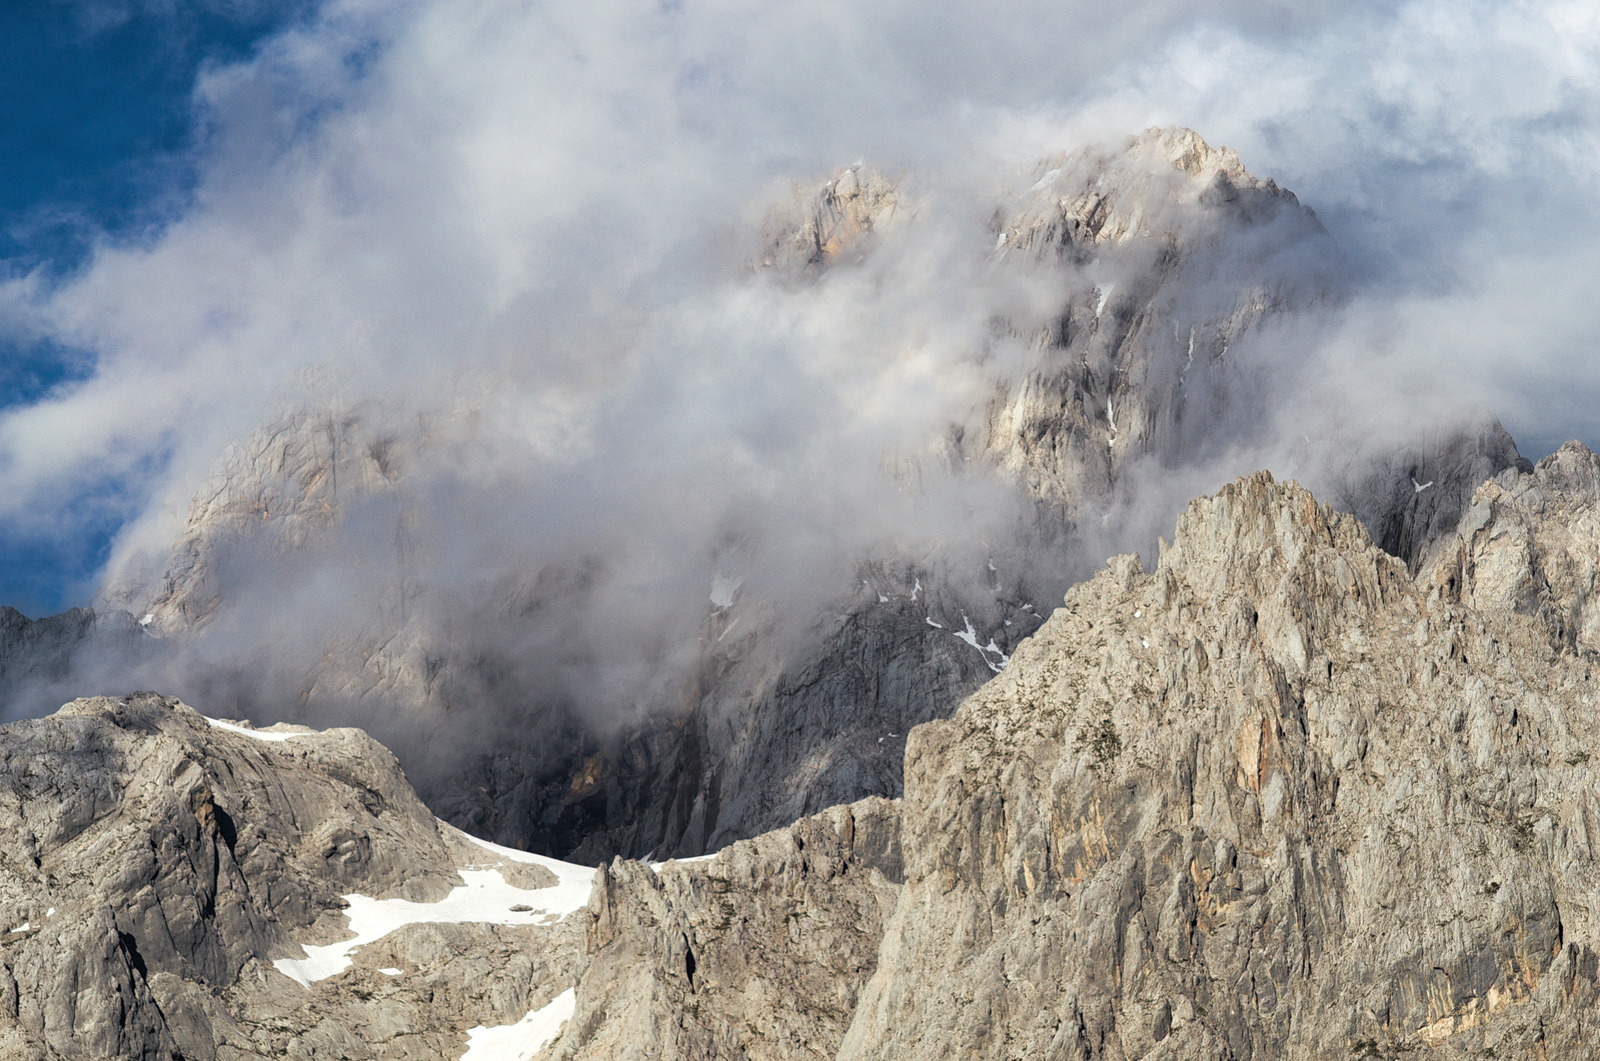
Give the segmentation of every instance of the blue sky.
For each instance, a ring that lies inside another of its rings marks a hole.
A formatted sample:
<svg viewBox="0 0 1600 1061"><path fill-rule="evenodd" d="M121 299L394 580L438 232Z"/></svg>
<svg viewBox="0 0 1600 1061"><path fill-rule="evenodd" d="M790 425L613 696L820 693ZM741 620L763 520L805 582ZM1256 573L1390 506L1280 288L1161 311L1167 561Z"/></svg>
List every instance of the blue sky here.
<svg viewBox="0 0 1600 1061"><path fill-rule="evenodd" d="M11 0L0 7L0 92L7 104L0 114L0 147L4 160L4 179L0 181L0 254L14 269L41 266L57 271L74 268L100 233L134 239L156 227L177 207L187 187L196 132L191 97L197 72L206 64L235 61L248 55L258 41L305 14L310 0L255 5L191 3L180 5Z"/></svg>
<svg viewBox="0 0 1600 1061"><path fill-rule="evenodd" d="M198 137L192 96L196 75L206 65L240 60L263 38L304 15L310 3L157 3L54 0L5 0L0 5L0 220L0 259L7 275L34 273L51 284L73 275L100 241L137 241L155 239L165 222L180 212L192 184ZM38 615L85 602L121 517L101 502L118 491L115 483L93 485L77 506L90 516L70 534L0 522L0 601ZM0 409L34 402L46 391L92 372L93 354L23 335L0 335Z"/></svg>

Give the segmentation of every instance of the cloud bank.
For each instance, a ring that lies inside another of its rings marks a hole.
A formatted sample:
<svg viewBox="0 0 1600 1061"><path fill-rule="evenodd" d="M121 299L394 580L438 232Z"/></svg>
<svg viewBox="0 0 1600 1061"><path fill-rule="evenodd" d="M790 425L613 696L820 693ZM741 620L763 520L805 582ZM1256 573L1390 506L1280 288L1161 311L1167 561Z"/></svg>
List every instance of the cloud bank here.
<svg viewBox="0 0 1600 1061"><path fill-rule="evenodd" d="M401 514L380 488L347 505L344 534L316 562L250 553L229 560L235 608L213 633L217 652L251 654L273 644L294 662L361 639L366 616L432 608L435 631L488 598L516 607L515 575L559 567L593 576L523 605L572 609L533 645L513 637L498 653L551 664L556 697L587 681L604 701L649 697L721 574L760 598L826 600L862 549L918 550L1003 533L1015 503L952 480L908 494L896 458L923 453L986 396L996 307L1024 320L1049 306L985 270L994 184L1044 155L1163 124L1190 125L1314 207L1338 247L1348 297L1338 309L1272 332L1253 356L1283 363L1280 419L1240 433L1239 446L1181 479L1189 493L1286 452L1314 409L1326 431L1396 439L1490 409L1536 454L1569 436L1600 442L1595 416L1600 157L1600 18L1584 3L1045 3L523 3L504 0L333 1L238 64L207 68L195 88L197 186L163 226L103 243L88 265L64 282L24 276L0 287L0 311L10 332L84 353L84 376L0 417L0 521L61 536L120 522L112 570L159 566L229 449L294 408L330 408L361 423L327 436L397 444L416 503ZM816 181L862 157L916 192L920 225L886 252L810 288L750 275L763 215L797 180ZM1160 526L1179 493L1169 485L1129 527Z"/></svg>

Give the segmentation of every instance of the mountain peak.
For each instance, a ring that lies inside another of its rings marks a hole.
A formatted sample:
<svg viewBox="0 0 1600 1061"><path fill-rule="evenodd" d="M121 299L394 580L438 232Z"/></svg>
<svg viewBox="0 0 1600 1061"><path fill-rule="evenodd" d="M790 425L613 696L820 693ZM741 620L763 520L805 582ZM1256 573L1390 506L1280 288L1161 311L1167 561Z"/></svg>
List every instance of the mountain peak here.
<svg viewBox="0 0 1600 1061"><path fill-rule="evenodd" d="M1182 126L1160 127L1152 126L1133 139L1134 150L1153 148L1161 153L1167 162L1191 176L1198 176L1204 173L1215 173L1241 184L1262 184L1259 180L1247 171L1234 150L1224 146L1213 147L1195 130Z"/></svg>

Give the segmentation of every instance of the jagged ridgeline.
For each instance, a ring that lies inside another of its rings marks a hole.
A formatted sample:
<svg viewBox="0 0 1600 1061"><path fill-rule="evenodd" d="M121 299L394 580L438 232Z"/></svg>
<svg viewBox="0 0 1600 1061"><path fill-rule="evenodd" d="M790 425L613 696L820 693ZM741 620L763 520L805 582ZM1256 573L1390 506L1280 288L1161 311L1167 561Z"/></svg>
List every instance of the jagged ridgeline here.
<svg viewBox="0 0 1600 1061"><path fill-rule="evenodd" d="M1150 571L1125 554L1073 588L1003 669L948 717L913 728L904 748L904 796L839 805L695 861L652 864L617 859L594 871L483 845L435 819L409 791L394 759L361 733L220 723L155 694L85 701L0 731L0 812L15 843L0 853L0 1052L30 1061L85 1058L607 1059L1012 1059L1547 1059L1591 1056L1600 997L1597 854L1600 626L1600 457L1574 442L1526 472L1511 468L1481 486L1460 523L1415 570L1375 545L1361 523L1263 471L1189 504Z"/></svg>
<svg viewBox="0 0 1600 1061"><path fill-rule="evenodd" d="M916 183L854 165L772 209L742 284L779 309L843 293L893 315L895 280L930 247L951 253L988 325L958 363L976 382L962 407L930 417L906 452L883 455L884 483L916 515L890 531L857 532L871 504L843 505L832 550L814 549L773 588L783 522L704 519L674 537L628 528L644 545L629 559L567 536L485 563L449 522L486 447L473 400L422 410L340 399L336 382L308 382L305 401L234 446L196 498L175 538L131 537L114 560L103 602L136 615L163 652L131 685L173 691L226 715L363 726L396 748L429 804L447 820L503 842L572 857L697 855L848 801L901 795L905 735L918 723L945 716L1000 669L1069 585L1107 552L1152 540L1184 498L1236 471L1288 452L1269 404L1293 358L1263 339L1279 321L1336 307L1344 297L1337 252L1314 214L1285 189L1250 175L1233 153L1176 128L1043 160L1024 173L998 176L980 239L938 241L948 212ZM1365 521L1381 544L1414 567L1455 523L1476 484L1520 460L1509 438L1493 424L1461 423L1376 449L1359 439L1318 439L1293 469ZM612 473L561 454L548 462L562 489L532 489L512 506L538 511ZM477 501L471 518L504 518L493 503ZM79 691L54 684L45 699L56 704Z"/></svg>

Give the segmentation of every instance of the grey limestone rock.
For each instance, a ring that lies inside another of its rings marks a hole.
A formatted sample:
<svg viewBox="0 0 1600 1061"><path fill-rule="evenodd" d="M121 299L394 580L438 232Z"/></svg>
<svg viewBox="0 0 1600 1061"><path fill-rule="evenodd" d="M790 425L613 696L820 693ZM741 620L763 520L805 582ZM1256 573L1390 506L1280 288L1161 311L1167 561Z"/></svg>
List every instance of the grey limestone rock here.
<svg viewBox="0 0 1600 1061"><path fill-rule="evenodd" d="M1477 490L1457 532L1433 556L1433 580L1443 581L1472 604L1485 608L1507 607L1538 618L1558 642L1574 650L1600 651L1600 559L1594 543L1600 540L1600 457L1574 441L1538 463L1529 474L1503 473Z"/></svg>
<svg viewBox="0 0 1600 1061"><path fill-rule="evenodd" d="M952 718L919 725L907 740L905 797L842 806L702 859L653 867L618 860L604 871L591 903L576 1011L547 1057L578 1058L1526 1058L1587 1057L1600 993L1596 930L1596 650L1584 640L1600 459L1574 443L1527 472L1507 471L1483 486L1468 517L1420 571L1375 546L1359 521L1262 472L1190 504L1153 570L1126 554L1068 593L1062 606Z"/></svg>
<svg viewBox="0 0 1600 1061"><path fill-rule="evenodd" d="M428 905L463 885L462 869L494 870L516 886L534 890L555 882L554 875L486 850L435 819L414 795L392 755L358 731L253 730L214 724L174 699L140 694L75 701L51 717L0 727L0 818L8 841L0 850L0 1050L16 1058L254 1059L267 1057L420 1059L462 1055L470 1026L503 1026L544 1005L576 981L577 921L537 917L431 924L426 914L354 952L345 970L296 982L281 965L347 937L347 895Z"/></svg>
<svg viewBox="0 0 1600 1061"><path fill-rule="evenodd" d="M1305 491L1258 474L1192 504L1152 572L1127 555L1078 588L1006 669L953 717L912 732L902 814L907 883L839 1058L927 1056L1125 1058L1582 1057L1593 1034L1595 795L1590 757L1598 739L1593 652L1512 606L1472 607L1478 584L1457 565L1412 578L1402 562L1376 548L1356 520L1322 507ZM1522 482L1554 504L1582 503L1593 458L1569 449Z"/></svg>
<svg viewBox="0 0 1600 1061"><path fill-rule="evenodd" d="M833 1058L876 960L879 937L898 897L901 872L897 804L880 798L833 808L783 829L729 846L710 859L651 866L619 859L601 871L590 906L585 955L574 1015L547 1056L572 1059Z"/></svg>

